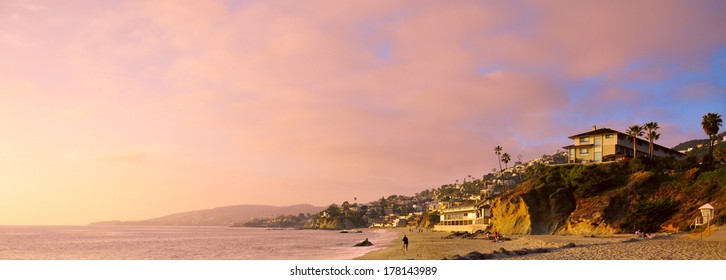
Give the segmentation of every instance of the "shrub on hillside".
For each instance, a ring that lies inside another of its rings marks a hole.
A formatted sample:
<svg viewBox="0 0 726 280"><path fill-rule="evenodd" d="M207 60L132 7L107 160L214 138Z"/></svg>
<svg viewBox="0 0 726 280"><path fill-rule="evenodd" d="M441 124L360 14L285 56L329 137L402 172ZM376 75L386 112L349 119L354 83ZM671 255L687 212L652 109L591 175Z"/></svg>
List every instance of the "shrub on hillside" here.
<svg viewBox="0 0 726 280"><path fill-rule="evenodd" d="M722 166L712 171L710 171L702 172L698 177L697 181L700 182L712 182L716 184L724 186L725 184L726 186L726 166Z"/></svg>
<svg viewBox="0 0 726 280"><path fill-rule="evenodd" d="M688 170L684 173L684 178L689 180L697 178L696 177L696 176L700 170L699 168L692 168Z"/></svg>
<svg viewBox="0 0 726 280"><path fill-rule="evenodd" d="M630 160L629 159L628 164L632 172L644 171L647 167L646 163L647 159L645 158L634 158Z"/></svg>
<svg viewBox="0 0 726 280"><path fill-rule="evenodd" d="M642 185L655 175L654 174L654 173L647 171L642 171L631 174L628 179L628 186L632 188L633 187L637 187Z"/></svg>
<svg viewBox="0 0 726 280"><path fill-rule="evenodd" d="M726 147L725 145L721 145L719 146L714 148L714 153L713 151L714 157L714 162L723 164L726 163Z"/></svg>
<svg viewBox="0 0 726 280"><path fill-rule="evenodd" d="M617 175L610 170L608 173L608 167L600 165L581 165L571 170L567 177L569 185L575 188L574 193L576 197L588 197L592 196L598 192L614 185L613 179Z"/></svg>
<svg viewBox="0 0 726 280"><path fill-rule="evenodd" d="M694 168L698 167L699 165L698 159L694 156L690 155L686 157L686 158L678 160L675 162L674 167L676 170L683 171Z"/></svg>
<svg viewBox="0 0 726 280"><path fill-rule="evenodd" d="M655 199L638 201L630 210L621 226L621 230L628 232L634 227L646 232L656 232L660 230L660 225L671 217L678 209L678 202L669 197L661 197Z"/></svg>

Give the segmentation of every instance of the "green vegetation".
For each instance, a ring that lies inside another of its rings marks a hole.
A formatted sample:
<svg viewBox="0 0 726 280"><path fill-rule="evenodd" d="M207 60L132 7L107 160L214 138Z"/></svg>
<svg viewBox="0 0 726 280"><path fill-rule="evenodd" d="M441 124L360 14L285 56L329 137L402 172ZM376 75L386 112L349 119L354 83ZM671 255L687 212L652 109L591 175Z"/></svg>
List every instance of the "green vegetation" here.
<svg viewBox="0 0 726 280"><path fill-rule="evenodd" d="M505 168L508 168L508 162L510 162L511 158L509 154L507 153L503 153L501 157L501 161L505 163Z"/></svg>
<svg viewBox="0 0 726 280"><path fill-rule="evenodd" d="M534 180L534 186L539 187L547 187L551 188L555 191L567 192L573 194L575 199L590 197L617 185L623 183L623 176L627 171L626 165L620 163L612 163L614 164L591 165L571 165L551 167L545 167L543 171Z"/></svg>
<svg viewBox="0 0 726 280"><path fill-rule="evenodd" d="M678 209L678 202L669 197L660 197L656 198L651 198L647 200L639 200L626 215L625 220L620 224L620 228L625 232L627 232L633 228L639 229L645 232L658 232L661 228L661 224L669 219L672 215L676 213Z"/></svg>
<svg viewBox="0 0 726 280"><path fill-rule="evenodd" d="M723 122L720 114L714 113L708 113L703 116L702 123L702 127L704 131L709 137L709 154L713 157L713 152L714 140L716 140L716 136L718 133L719 129Z"/></svg>
<svg viewBox="0 0 726 280"><path fill-rule="evenodd" d="M281 215L274 218L257 218L251 219L245 222L239 222L232 225L234 227L257 227L280 228L303 228L307 227L313 223L317 219L317 215L305 214L301 213L297 215Z"/></svg>

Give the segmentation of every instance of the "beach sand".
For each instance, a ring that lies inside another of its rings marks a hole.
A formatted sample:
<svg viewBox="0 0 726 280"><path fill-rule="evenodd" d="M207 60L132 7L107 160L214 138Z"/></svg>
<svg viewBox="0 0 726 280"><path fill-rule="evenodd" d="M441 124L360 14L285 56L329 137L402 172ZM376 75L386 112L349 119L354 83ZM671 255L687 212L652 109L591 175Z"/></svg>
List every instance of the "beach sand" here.
<svg viewBox="0 0 726 280"><path fill-rule="evenodd" d="M529 235L520 235L507 236L510 241L494 242L482 238L468 239L458 237L443 239L451 233L445 232L411 232L405 229L399 229L401 236L386 249L372 252L358 258L362 260L429 260L452 259L455 255L464 256L474 251L485 254L483 259L512 260L660 260L664 259L681 260L726 260L726 226L713 229L714 233L702 239L700 234L656 234L651 238L637 238L633 235L587 236ZM404 234L408 236L410 243L408 252L403 252L401 239ZM535 252L545 249L549 252Z"/></svg>

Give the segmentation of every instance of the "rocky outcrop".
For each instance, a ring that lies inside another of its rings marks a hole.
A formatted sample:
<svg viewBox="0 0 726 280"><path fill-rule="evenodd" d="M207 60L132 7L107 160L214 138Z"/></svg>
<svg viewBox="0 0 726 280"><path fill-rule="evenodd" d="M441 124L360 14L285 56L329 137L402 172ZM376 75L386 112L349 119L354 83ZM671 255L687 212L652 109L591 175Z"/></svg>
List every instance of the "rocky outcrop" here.
<svg viewBox="0 0 726 280"><path fill-rule="evenodd" d="M523 192L501 197L494 200L492 206L492 221L494 225L494 229L506 234L550 234L559 230L565 223L566 218L569 216L575 203L571 195L564 191L552 190L552 188L543 187L539 188L534 188Z"/></svg>
<svg viewBox="0 0 726 280"><path fill-rule="evenodd" d="M320 219L318 221L318 229L341 230L346 229L350 229L358 227L357 225L353 223L350 219L348 219L341 217L336 217L338 218Z"/></svg>
<svg viewBox="0 0 726 280"><path fill-rule="evenodd" d="M372 243L368 240L368 238L365 239L365 240L361 242L354 245L354 247L371 246L374 244Z"/></svg>
<svg viewBox="0 0 726 280"><path fill-rule="evenodd" d="M619 207L618 201L619 197L605 196L594 198L575 200L572 194L563 188L557 189L541 187L497 199L493 203L492 210L494 228L504 234L553 234L574 235L597 234L595 235L612 234L619 232L618 228L611 225L614 218L608 217L607 213L612 212L612 207ZM612 217L617 215L610 213Z"/></svg>
<svg viewBox="0 0 726 280"><path fill-rule="evenodd" d="M531 223L532 217L529 205L520 197L514 197L506 200L496 199L492 205L492 222L494 225L495 229L503 233L512 234L532 234Z"/></svg>

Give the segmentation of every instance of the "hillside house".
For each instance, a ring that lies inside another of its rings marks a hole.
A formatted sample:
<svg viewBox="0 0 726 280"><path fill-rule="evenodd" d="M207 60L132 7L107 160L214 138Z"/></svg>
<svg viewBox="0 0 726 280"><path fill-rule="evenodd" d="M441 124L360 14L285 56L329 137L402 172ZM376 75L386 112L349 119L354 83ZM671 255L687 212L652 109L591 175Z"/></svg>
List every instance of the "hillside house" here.
<svg viewBox="0 0 726 280"><path fill-rule="evenodd" d="M574 141L573 145L562 147L568 151L568 163L597 163L620 160L633 157L633 138L628 138L627 134L607 128L597 129L594 125L591 131L578 134L568 137ZM680 158L684 156L683 153L659 145L654 143L654 156L659 157L671 157ZM637 138L637 150L639 155L647 155L649 148L649 142L643 139Z"/></svg>

